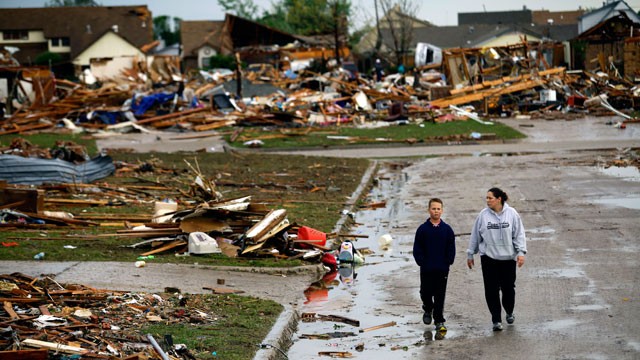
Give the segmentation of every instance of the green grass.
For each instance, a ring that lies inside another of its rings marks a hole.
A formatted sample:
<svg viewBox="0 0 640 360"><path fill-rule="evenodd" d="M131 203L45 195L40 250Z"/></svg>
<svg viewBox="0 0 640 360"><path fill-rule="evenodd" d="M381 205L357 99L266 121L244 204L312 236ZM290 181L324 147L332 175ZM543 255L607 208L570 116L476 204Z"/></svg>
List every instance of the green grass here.
<svg viewBox="0 0 640 360"><path fill-rule="evenodd" d="M385 127L370 129L357 128L349 126L316 127L305 133L300 130L276 129L266 129L244 128L235 140L231 141L232 131L227 131L226 140L229 144L235 147L247 147L244 143L251 140L260 139L264 144L262 148L270 149L304 147L319 147L342 146L371 144L406 143L410 140L412 142L427 144L436 144L448 141L462 141L469 140L472 133L491 135L491 139L504 140L524 138L525 135L510 127L495 121L494 125L485 125L470 120L468 121L456 121L441 123L433 123L427 122L420 124L396 125ZM348 137L345 139L336 139L330 137Z"/></svg>
<svg viewBox="0 0 640 360"><path fill-rule="evenodd" d="M25 139L33 145L46 149L53 148L56 144L57 141L70 141L85 147L88 155L92 157L96 155L98 151L95 140L91 136L78 134L56 133L37 133L26 136L17 134L13 134L0 136L0 147L8 147L14 139L19 138Z"/></svg>
<svg viewBox="0 0 640 360"><path fill-rule="evenodd" d="M186 306L201 309L217 319L203 324L154 324L145 323L139 331L143 334L151 334L159 344L166 335L171 335L174 344L185 344L192 355L199 359L217 359L240 360L249 359L255 356L258 346L267 335L283 308L280 304L270 301L260 300L249 297L232 295L228 296L212 295L195 296L185 295L187 299ZM172 302L177 302L177 298L173 298Z"/></svg>
<svg viewBox="0 0 640 360"><path fill-rule="evenodd" d="M136 196L124 195L111 191L82 193L73 191L67 193L56 190L48 190L46 198L70 198L110 200L113 206L61 206L45 203L45 210L70 212L78 219L92 215L101 215L105 220L92 220L104 224L109 223L122 225L114 226L50 227L46 229L4 229L0 234L0 241L16 241L20 246L4 247L0 250L0 260L31 260L36 253L45 252L45 259L51 261L119 261L134 262L139 255L150 250L150 246L134 249L122 246L136 244L144 239L112 236L96 238L97 235L114 234L125 227L122 220L109 220L109 217L146 215L150 217L153 213L154 202L164 199L172 199L180 203L179 210L192 208L203 201L183 195L189 192L195 176L184 161L200 168L201 173L208 179L216 179L217 189L226 199L251 195L253 203L265 203L269 209L286 209L290 223L309 226L324 232L332 232L349 198L358 185L370 161L361 159L330 159L317 157L252 154L236 157L223 153L200 153L144 154L117 153L112 155L115 161L132 164L153 164L155 172L137 172L114 175L96 182L96 187L114 189L135 185L166 184L167 191L147 191ZM229 258L223 255L176 257L174 251L156 254L154 259L148 261L223 266L252 266L277 267L305 265L302 260L286 260L271 258ZM75 249L64 248L72 245Z"/></svg>

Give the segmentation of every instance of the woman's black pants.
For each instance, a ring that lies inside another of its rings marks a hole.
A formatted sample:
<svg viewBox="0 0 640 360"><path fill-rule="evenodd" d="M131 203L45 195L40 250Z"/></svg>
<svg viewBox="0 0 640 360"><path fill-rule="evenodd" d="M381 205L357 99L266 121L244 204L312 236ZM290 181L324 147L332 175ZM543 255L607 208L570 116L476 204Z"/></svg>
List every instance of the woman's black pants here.
<svg viewBox="0 0 640 360"><path fill-rule="evenodd" d="M492 317L492 322L502 322L501 312L503 307L507 314L513 314L515 303L516 260L496 260L486 256L481 256L481 262L484 285L486 302ZM500 299L500 291L503 295Z"/></svg>

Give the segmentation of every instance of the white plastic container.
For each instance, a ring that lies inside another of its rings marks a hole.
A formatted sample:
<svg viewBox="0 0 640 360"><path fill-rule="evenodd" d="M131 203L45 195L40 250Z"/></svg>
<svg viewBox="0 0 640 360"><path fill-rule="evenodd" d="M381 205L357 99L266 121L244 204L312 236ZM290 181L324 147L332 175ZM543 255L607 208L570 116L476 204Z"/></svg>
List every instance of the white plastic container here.
<svg viewBox="0 0 640 360"><path fill-rule="evenodd" d="M221 253L221 251L216 240L212 238L207 234L202 232L194 232L189 234L188 249L189 254L202 254Z"/></svg>

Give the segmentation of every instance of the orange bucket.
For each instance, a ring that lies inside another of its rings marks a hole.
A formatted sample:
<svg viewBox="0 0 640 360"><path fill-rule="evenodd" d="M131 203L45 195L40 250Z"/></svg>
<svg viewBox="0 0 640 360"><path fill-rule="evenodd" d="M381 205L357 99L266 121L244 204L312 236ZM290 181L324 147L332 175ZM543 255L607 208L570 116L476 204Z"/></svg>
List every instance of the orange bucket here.
<svg viewBox="0 0 640 360"><path fill-rule="evenodd" d="M315 229L305 226L301 226L298 231L298 240L305 240L312 241L316 245L325 246L327 237L325 233ZM305 248L310 246L304 243L299 243L300 247Z"/></svg>

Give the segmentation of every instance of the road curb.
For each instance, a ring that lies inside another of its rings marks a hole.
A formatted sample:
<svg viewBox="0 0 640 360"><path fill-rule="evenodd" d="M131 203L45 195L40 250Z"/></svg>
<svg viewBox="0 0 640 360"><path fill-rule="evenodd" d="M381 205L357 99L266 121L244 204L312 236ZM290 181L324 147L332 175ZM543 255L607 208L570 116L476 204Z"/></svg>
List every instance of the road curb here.
<svg viewBox="0 0 640 360"><path fill-rule="evenodd" d="M372 160L371 163L363 175L360 183L354 192L353 192L348 201L349 206L344 209L342 215L336 224L333 231L334 233L338 233L342 230L346 223L351 217L352 212L355 205L358 200L369 184L374 173L378 166L378 160Z"/></svg>
<svg viewBox="0 0 640 360"><path fill-rule="evenodd" d="M252 360L277 360L288 359L286 353L293 343L293 336L297 330L300 319L300 313L292 306L288 305L284 305L285 308L269 333L265 338L262 343L258 345L260 348ZM372 161L362 177L359 185L350 197L348 202L350 205L345 208L342 215L336 224L333 232L337 233L341 231L351 217L351 214L356 203L369 184L378 166L378 161Z"/></svg>
<svg viewBox="0 0 640 360"><path fill-rule="evenodd" d="M253 359L256 360L275 360L288 359L286 352L292 344L292 339L297 329L300 318L300 314L291 305L285 305L285 308L281 314L273 327L262 343L257 345L260 347Z"/></svg>

